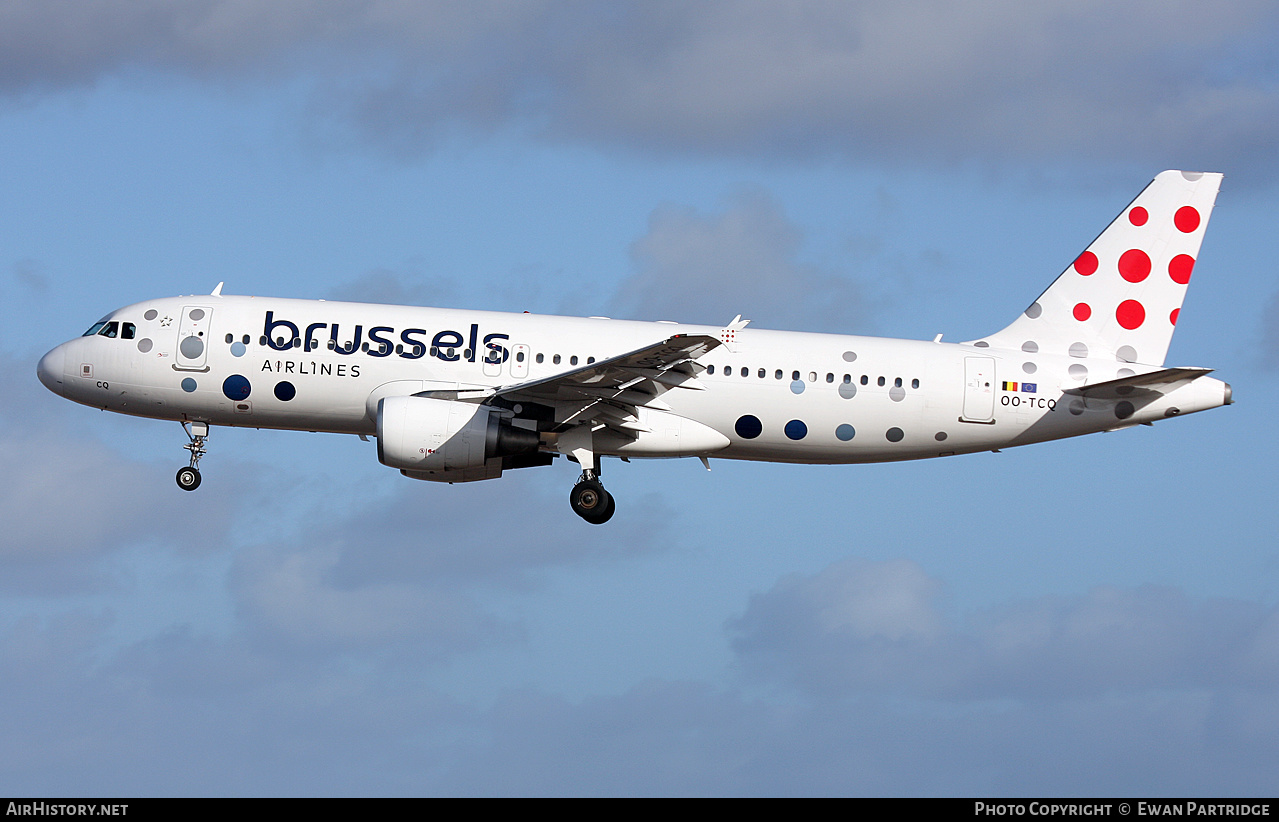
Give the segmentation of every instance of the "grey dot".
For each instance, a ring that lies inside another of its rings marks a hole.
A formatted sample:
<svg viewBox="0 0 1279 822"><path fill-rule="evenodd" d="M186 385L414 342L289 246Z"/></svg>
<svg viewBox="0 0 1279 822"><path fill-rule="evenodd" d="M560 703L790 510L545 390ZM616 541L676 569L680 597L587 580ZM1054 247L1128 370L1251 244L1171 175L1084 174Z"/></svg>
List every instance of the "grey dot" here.
<svg viewBox="0 0 1279 822"><path fill-rule="evenodd" d="M888 429L885 436L888 441L893 442L900 442L904 437L904 432L899 427L893 427Z"/></svg>
<svg viewBox="0 0 1279 822"><path fill-rule="evenodd" d="M181 385L182 388L185 392L190 393L195 391L197 387L196 381L189 377L182 380Z"/></svg>
<svg viewBox="0 0 1279 822"><path fill-rule="evenodd" d="M1079 399L1073 399L1068 406L1069 413L1072 415L1078 416L1083 414L1085 410L1085 404L1083 400Z"/></svg>
<svg viewBox="0 0 1279 822"><path fill-rule="evenodd" d="M1031 362L1024 362L1022 368L1025 374L1033 374L1037 372L1037 367L1035 363Z"/></svg>
<svg viewBox="0 0 1279 822"><path fill-rule="evenodd" d="M845 442L852 440L855 435L855 430L853 426L848 424L841 424L836 429L835 434L838 439Z"/></svg>
<svg viewBox="0 0 1279 822"><path fill-rule="evenodd" d="M906 393L904 388L900 386L895 386L889 389L889 396L891 400L898 402L902 401L905 397Z"/></svg>
<svg viewBox="0 0 1279 822"><path fill-rule="evenodd" d="M1088 358L1088 348L1083 342L1074 342L1069 348L1068 352L1070 356L1078 358Z"/></svg>
<svg viewBox="0 0 1279 822"><path fill-rule="evenodd" d="M145 320L150 321L154 320L158 315L157 311L153 309L150 309L145 312L143 316Z"/></svg>
<svg viewBox="0 0 1279 822"><path fill-rule="evenodd" d="M854 362L857 358L857 354L852 351L845 351L842 356L843 360L847 362Z"/></svg>
<svg viewBox="0 0 1279 822"><path fill-rule="evenodd" d="M1203 172L1198 172L1182 171L1181 174L1186 181L1197 181L1203 176Z"/></svg>
<svg viewBox="0 0 1279 822"><path fill-rule="evenodd" d="M244 355L247 350L245 345L238 341L231 345L230 350L234 357L240 357Z"/></svg>
<svg viewBox="0 0 1279 822"><path fill-rule="evenodd" d="M197 358L203 353L204 345L202 341L196 336L188 336L180 343L180 352L185 359L193 359Z"/></svg>
<svg viewBox="0 0 1279 822"><path fill-rule="evenodd" d="M197 308L190 310L188 317L193 321L199 321L203 319L206 313L201 309Z"/></svg>
<svg viewBox="0 0 1279 822"><path fill-rule="evenodd" d="M974 347L983 348L988 348L990 344L986 341L978 341L974 343Z"/></svg>
<svg viewBox="0 0 1279 822"><path fill-rule="evenodd" d="M1132 369L1122 368L1117 371L1117 378L1124 378L1129 377L1134 375L1135 373Z"/></svg>
<svg viewBox="0 0 1279 822"><path fill-rule="evenodd" d="M1124 345L1119 348L1116 353L1117 360L1121 362L1133 363L1138 361L1138 355L1136 351L1132 346Z"/></svg>
<svg viewBox="0 0 1279 822"><path fill-rule="evenodd" d="M1130 402L1125 400L1119 402L1115 407L1115 414L1117 418L1122 420L1132 416L1135 411L1135 406Z"/></svg>
<svg viewBox="0 0 1279 822"><path fill-rule="evenodd" d="M153 343L151 339L147 338L143 338L138 341L137 346L138 350L143 353L147 353L153 348Z"/></svg>
<svg viewBox="0 0 1279 822"><path fill-rule="evenodd" d="M794 394L802 394L805 388L805 383L801 380L796 379L791 382L790 389Z"/></svg>
<svg viewBox="0 0 1279 822"><path fill-rule="evenodd" d="M1027 317L1031 319L1037 319L1042 313L1042 307L1038 302L1034 302L1024 312Z"/></svg>
<svg viewBox="0 0 1279 822"><path fill-rule="evenodd" d="M939 442L944 442L948 436L946 432L938 432L935 436L935 440Z"/></svg>
<svg viewBox="0 0 1279 822"><path fill-rule="evenodd" d="M838 392L841 397L845 399L851 399L857 394L857 388L855 384L851 382L847 382L845 383L841 383L838 388Z"/></svg>
<svg viewBox="0 0 1279 822"><path fill-rule="evenodd" d="M1040 350L1038 344L1034 341L1027 341L1022 344L1021 348L1024 352L1031 353L1036 353Z"/></svg>
<svg viewBox="0 0 1279 822"><path fill-rule="evenodd" d="M1074 364L1069 367L1068 372L1071 378L1078 380L1083 380L1089 372L1085 366L1078 364Z"/></svg>

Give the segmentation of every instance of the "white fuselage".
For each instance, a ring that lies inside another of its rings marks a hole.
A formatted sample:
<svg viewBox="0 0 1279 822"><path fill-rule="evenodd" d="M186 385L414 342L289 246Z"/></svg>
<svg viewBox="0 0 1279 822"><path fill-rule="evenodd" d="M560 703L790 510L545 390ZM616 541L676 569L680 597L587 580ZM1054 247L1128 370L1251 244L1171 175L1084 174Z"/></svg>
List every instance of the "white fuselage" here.
<svg viewBox="0 0 1279 822"><path fill-rule="evenodd" d="M1229 386L1212 378L1195 379L1120 416L1115 403L1064 393L1070 389L1158 370L1159 366L957 344L838 335L356 303L207 295L154 300L122 308L103 320L120 324L116 336L88 335L62 344L40 361L40 379L55 392L80 403L137 416L221 425L376 435L378 398L444 391L481 398L485 391L548 377L682 334L707 335L724 341L696 361L706 369L687 386L671 387L652 404L637 409L650 446L597 438L597 455L692 456L805 463L855 463L923 458L994 449L1123 427L1228 404ZM722 435L695 447L662 445L661 429L675 419L691 420ZM567 453L548 435L541 449ZM556 409L558 423L571 411Z"/></svg>

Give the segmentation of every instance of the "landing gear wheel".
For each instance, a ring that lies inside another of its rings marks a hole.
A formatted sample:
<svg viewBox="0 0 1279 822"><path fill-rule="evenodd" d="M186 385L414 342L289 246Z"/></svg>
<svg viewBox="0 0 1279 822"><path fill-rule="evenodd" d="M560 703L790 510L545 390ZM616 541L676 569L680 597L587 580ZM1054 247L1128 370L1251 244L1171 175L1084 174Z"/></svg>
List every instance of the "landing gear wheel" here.
<svg viewBox="0 0 1279 822"><path fill-rule="evenodd" d="M574 512L591 524L603 524L611 518L615 511L615 502L612 495L608 493L598 481L588 479L578 482L573 488L570 495L570 503Z"/></svg>
<svg viewBox="0 0 1279 822"><path fill-rule="evenodd" d="M193 491L198 488L201 482L201 476L198 470L193 467L182 467L177 472L176 479L178 486L184 490L189 491Z"/></svg>

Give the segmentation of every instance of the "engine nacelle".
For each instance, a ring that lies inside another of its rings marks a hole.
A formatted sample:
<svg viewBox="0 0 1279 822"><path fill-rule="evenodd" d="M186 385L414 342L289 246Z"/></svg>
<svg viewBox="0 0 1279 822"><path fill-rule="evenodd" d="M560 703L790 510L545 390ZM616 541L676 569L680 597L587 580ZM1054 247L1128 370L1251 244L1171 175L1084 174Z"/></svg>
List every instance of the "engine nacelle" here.
<svg viewBox="0 0 1279 822"><path fill-rule="evenodd" d="M514 427L507 423L490 407L473 403L414 396L395 396L380 399L377 412L377 445L379 461L388 466L417 473L458 472L485 468L488 460L536 451L541 443L536 431ZM500 475L500 462L496 467Z"/></svg>

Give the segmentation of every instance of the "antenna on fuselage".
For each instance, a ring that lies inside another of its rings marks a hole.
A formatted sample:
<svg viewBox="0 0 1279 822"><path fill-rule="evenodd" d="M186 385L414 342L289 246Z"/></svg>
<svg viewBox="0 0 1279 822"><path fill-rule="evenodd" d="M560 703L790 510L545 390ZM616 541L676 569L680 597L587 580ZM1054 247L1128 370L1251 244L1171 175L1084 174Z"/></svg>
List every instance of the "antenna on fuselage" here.
<svg viewBox="0 0 1279 822"><path fill-rule="evenodd" d="M221 296L221 292L224 284L224 282L219 282L216 286L211 293L212 296Z"/></svg>

